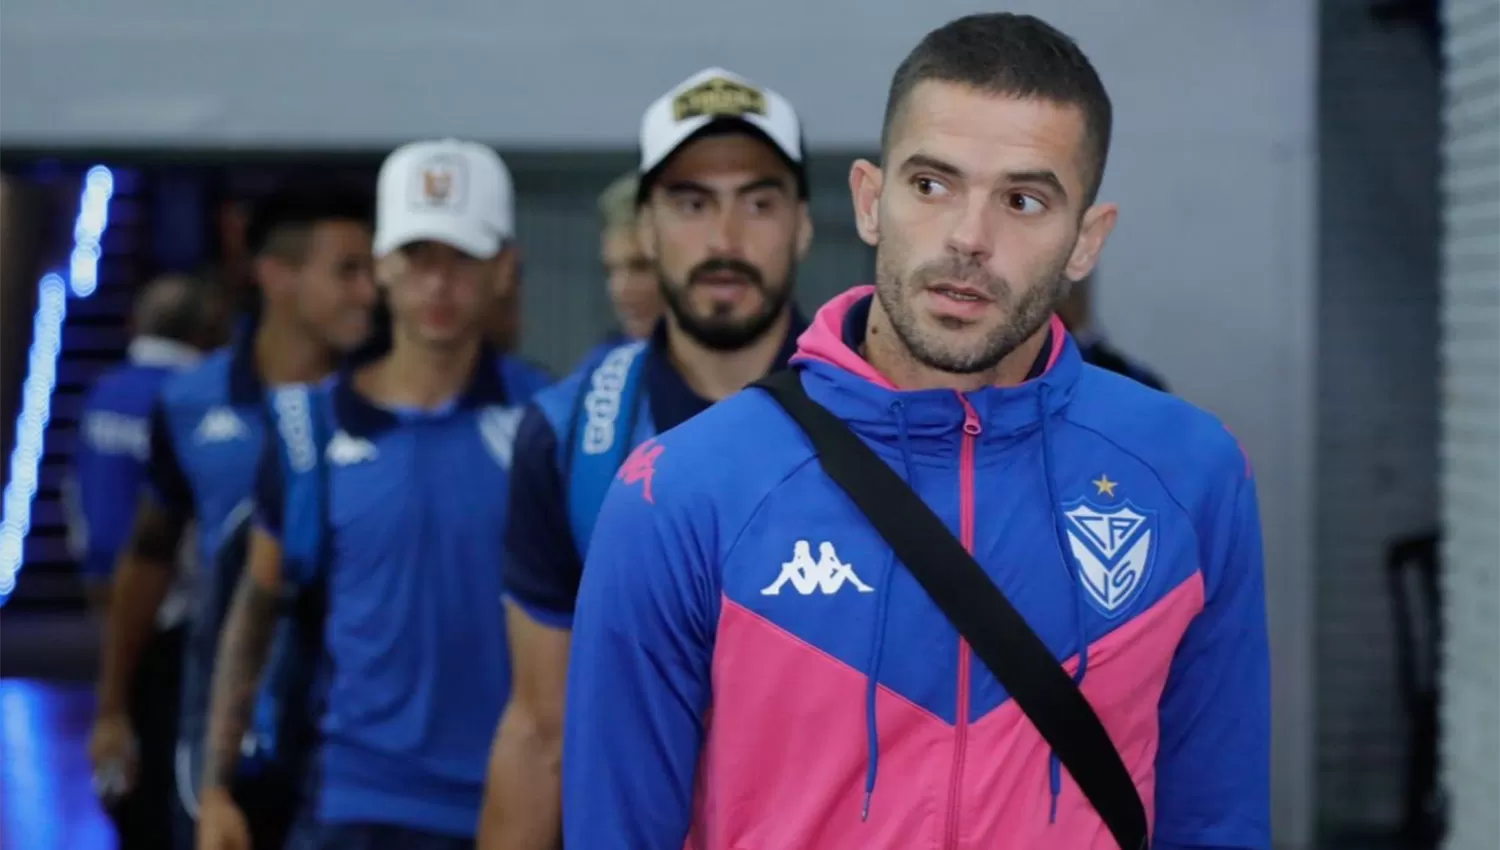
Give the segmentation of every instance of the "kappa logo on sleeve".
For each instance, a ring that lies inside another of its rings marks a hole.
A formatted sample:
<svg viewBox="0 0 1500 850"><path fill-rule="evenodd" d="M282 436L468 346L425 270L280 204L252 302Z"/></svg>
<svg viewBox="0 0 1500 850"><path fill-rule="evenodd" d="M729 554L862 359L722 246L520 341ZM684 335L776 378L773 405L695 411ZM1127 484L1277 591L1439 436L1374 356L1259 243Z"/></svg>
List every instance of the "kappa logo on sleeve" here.
<svg viewBox="0 0 1500 850"><path fill-rule="evenodd" d="M618 480L628 485L642 484L642 495L647 502L654 504L652 489L656 461L665 449L652 438L639 445L631 452L622 465L617 475Z"/></svg>

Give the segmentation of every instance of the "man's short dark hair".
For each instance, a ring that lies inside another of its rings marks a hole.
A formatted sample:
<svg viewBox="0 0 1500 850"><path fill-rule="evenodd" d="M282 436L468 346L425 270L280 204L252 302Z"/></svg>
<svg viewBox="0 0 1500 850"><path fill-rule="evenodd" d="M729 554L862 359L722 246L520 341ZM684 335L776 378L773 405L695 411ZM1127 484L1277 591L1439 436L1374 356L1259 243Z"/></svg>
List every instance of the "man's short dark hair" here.
<svg viewBox="0 0 1500 850"><path fill-rule="evenodd" d="M309 233L316 224L334 221L346 221L372 226L374 214L372 197L368 193L340 184L300 187L277 192L254 204L247 227L246 236L247 249L252 257L273 256L293 264L300 263L305 259Z"/></svg>
<svg viewBox="0 0 1500 850"><path fill-rule="evenodd" d="M1088 151L1094 167L1086 182L1088 202L1092 203L1103 177L1112 128L1112 105L1103 83L1085 54L1071 38L1034 16L1005 13L985 13L961 17L929 33L903 60L894 75L889 91L882 130L882 151L888 155L892 129L913 89L921 82L930 81L962 85L990 94L1039 99L1078 107L1084 113Z"/></svg>

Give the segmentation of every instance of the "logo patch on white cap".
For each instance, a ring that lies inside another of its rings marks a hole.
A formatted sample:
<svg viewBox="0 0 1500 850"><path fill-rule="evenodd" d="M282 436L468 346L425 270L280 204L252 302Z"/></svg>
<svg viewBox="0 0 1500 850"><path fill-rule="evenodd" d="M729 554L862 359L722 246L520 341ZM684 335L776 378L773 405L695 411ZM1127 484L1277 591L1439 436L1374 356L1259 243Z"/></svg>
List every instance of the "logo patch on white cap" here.
<svg viewBox="0 0 1500 850"><path fill-rule="evenodd" d="M413 170L409 190L410 205L415 209L456 211L464 208L468 185L467 164L462 157L449 154L440 154L426 159Z"/></svg>
<svg viewBox="0 0 1500 850"><path fill-rule="evenodd" d="M639 173L645 174L662 164L673 152L705 127L717 121L739 121L758 131L792 162L800 167L803 160L800 122L790 103L778 93L722 68L708 68L694 74L652 102L644 113L641 124Z"/></svg>
<svg viewBox="0 0 1500 850"><path fill-rule="evenodd" d="M673 117L678 122L701 116L719 118L739 118L749 114L764 116L768 110L764 92L745 83L716 75L680 93L673 99Z"/></svg>

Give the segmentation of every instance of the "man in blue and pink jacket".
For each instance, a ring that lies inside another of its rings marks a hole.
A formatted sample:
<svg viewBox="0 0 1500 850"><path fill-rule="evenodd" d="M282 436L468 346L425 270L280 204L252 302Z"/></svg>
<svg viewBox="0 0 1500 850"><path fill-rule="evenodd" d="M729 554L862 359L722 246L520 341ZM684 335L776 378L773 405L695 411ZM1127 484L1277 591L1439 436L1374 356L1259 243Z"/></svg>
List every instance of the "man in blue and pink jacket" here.
<svg viewBox="0 0 1500 850"><path fill-rule="evenodd" d="M1109 139L1110 101L1089 62L1069 38L1032 17L990 13L959 19L929 34L896 72L887 108L882 163L856 162L850 180L860 235L877 248L877 286L853 288L821 309L792 362L810 398L836 414L912 487L966 547L1082 689L1108 733L1147 808L1154 848L1269 848L1269 671L1259 519L1254 480L1235 439L1207 412L1085 363L1053 311L1069 284L1090 272L1118 214L1096 199ZM639 850L891 850L1115 847L1101 819L1037 731L847 496L824 473L806 437L766 393L751 388L654 439L621 472L596 523L575 613L562 772L566 846Z"/></svg>

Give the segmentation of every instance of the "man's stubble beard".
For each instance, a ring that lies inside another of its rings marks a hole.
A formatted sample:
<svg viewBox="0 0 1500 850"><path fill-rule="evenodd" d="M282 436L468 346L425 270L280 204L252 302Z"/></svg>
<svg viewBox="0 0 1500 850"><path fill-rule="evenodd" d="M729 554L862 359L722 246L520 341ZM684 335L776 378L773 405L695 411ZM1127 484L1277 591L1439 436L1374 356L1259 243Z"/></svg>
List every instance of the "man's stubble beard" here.
<svg viewBox="0 0 1500 850"><path fill-rule="evenodd" d="M1072 285L1063 274L1068 258L1066 254L1057 260L1044 278L1047 282L1026 291L1017 302L1014 298L1014 286L956 258L925 264L904 277L898 268L901 259L882 243L876 250L876 293L897 337L912 358L922 365L948 374L971 375L993 370L1005 358L1044 327ZM952 279L985 289L1007 313L1006 320L988 334L979 346L963 351L953 351L921 330L913 301L929 282L940 279Z"/></svg>

